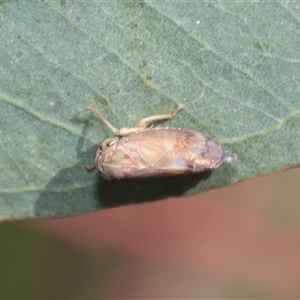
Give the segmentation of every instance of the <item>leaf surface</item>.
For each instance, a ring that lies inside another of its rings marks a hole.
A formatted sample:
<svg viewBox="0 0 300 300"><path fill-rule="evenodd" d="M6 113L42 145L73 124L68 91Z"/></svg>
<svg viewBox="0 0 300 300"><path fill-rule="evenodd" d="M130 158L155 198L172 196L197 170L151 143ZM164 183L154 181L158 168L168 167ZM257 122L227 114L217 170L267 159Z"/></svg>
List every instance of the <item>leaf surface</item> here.
<svg viewBox="0 0 300 300"><path fill-rule="evenodd" d="M176 2L123 2L31 1L25 4L20 1L0 1L0 219L68 216L89 212L105 207L164 198L168 196L190 194L299 165L300 157L300 60L299 9L296 2ZM84 166L92 164L97 144L112 133L86 107L92 105L102 112L117 128L135 125L142 117L170 112L179 102L186 108L173 119L160 126L181 127L202 132L221 142L230 155L235 155L237 159L212 172L189 176L121 181L105 181L95 172L87 173Z"/></svg>

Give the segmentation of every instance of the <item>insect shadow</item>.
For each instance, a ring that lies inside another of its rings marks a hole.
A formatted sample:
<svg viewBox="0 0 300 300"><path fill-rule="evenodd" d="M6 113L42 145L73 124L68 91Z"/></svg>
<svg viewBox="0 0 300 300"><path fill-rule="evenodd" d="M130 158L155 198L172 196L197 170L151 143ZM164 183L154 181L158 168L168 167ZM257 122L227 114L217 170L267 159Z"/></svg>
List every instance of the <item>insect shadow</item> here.
<svg viewBox="0 0 300 300"><path fill-rule="evenodd" d="M103 207L110 207L132 203L139 203L152 201L174 196L179 196L184 194L199 183L199 181L210 177L211 172L207 172L190 174L188 175L181 175L165 177L145 178L140 178L117 180L110 181L102 179L99 175L99 181L95 191L96 198L100 200Z"/></svg>
<svg viewBox="0 0 300 300"><path fill-rule="evenodd" d="M208 179L212 172L195 173L190 175L185 175L166 177L133 179L113 180L111 181L103 179L99 173L95 172L88 173L85 169L85 165L94 154L96 147L93 146L82 154L77 164L61 170L50 180L35 202L35 214L39 217L60 217L71 216L98 210L100 209L135 203L139 203L157 200L173 196L179 196L184 194L189 190L198 184L200 180Z"/></svg>

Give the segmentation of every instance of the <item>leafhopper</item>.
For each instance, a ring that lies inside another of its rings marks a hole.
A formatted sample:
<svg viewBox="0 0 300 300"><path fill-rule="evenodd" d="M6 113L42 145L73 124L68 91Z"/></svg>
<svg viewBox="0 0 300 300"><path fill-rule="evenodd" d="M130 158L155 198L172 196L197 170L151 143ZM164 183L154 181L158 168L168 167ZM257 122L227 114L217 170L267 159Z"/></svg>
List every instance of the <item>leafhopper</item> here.
<svg viewBox="0 0 300 300"><path fill-rule="evenodd" d="M147 128L148 124L154 122L172 119L177 113L183 109L183 105L178 105L177 108L168 114L156 115L147 117L140 120L137 127L117 129L106 119L102 113L91 106L89 108L106 126L110 128L115 136L104 139L100 144L95 154L94 165L86 168L89 170L96 168L99 173L105 178L110 180L115 179L168 176L180 174L187 174L205 171L215 169L221 166L226 160L226 153L222 145L215 140L201 133L180 128L165 128L161 127L155 128Z"/></svg>

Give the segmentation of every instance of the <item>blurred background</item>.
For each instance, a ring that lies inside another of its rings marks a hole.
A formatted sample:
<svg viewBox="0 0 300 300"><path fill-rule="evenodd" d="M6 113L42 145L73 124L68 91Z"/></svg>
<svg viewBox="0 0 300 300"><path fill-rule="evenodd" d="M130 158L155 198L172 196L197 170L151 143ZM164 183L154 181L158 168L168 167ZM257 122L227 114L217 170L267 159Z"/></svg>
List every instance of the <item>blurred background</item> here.
<svg viewBox="0 0 300 300"><path fill-rule="evenodd" d="M5 222L0 224L0 299L34 299L65 298L88 299L111 298L252 298L300 298L300 222L299 185L300 169L294 169L268 176L250 180L227 187L188 197L172 198L155 202L114 208L72 218L32 221Z"/></svg>

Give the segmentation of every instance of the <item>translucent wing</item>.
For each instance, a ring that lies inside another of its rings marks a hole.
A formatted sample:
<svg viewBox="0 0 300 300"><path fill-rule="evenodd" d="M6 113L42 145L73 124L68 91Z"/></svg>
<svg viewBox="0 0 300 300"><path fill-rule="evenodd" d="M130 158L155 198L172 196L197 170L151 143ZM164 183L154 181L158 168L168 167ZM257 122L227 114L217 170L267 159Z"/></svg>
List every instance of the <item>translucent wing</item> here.
<svg viewBox="0 0 300 300"><path fill-rule="evenodd" d="M117 144L108 151L104 153L101 159L102 169L102 173L107 174L110 178L163 176L195 172L217 168L225 161L225 152L222 146L216 141L209 137L197 132L175 128L157 128L155 129L146 129L138 133L128 136L120 137Z"/></svg>

